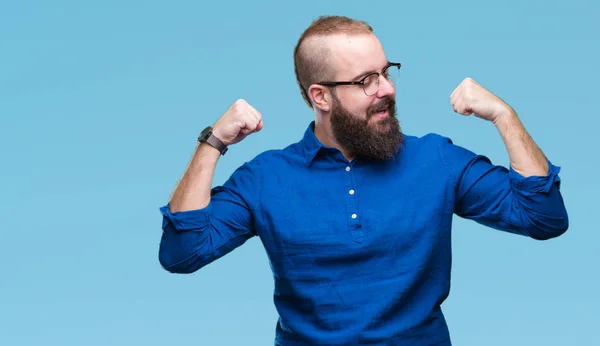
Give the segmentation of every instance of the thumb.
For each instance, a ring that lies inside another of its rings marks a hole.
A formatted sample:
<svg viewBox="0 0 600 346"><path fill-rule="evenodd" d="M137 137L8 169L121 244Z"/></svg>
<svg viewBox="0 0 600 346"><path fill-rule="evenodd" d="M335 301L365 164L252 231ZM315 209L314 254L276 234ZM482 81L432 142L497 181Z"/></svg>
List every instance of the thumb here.
<svg viewBox="0 0 600 346"><path fill-rule="evenodd" d="M244 135L245 136L246 136L252 133L253 132L254 132L253 130L246 128L242 128L244 129L241 129L240 133Z"/></svg>

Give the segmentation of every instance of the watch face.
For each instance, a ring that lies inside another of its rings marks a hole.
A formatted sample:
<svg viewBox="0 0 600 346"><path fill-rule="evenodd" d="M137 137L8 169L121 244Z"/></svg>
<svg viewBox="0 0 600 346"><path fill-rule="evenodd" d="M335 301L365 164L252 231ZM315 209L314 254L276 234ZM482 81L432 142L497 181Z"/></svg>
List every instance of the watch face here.
<svg viewBox="0 0 600 346"><path fill-rule="evenodd" d="M202 131L200 135L200 140L204 140L209 137L212 131L212 127L209 126Z"/></svg>

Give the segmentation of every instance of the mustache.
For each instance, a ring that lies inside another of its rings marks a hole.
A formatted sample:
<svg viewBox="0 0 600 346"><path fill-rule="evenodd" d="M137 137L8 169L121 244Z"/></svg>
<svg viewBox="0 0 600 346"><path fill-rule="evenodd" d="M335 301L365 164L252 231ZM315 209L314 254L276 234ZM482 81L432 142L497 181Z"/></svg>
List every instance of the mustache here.
<svg viewBox="0 0 600 346"><path fill-rule="evenodd" d="M395 106L395 100L391 97L386 97L378 102L374 105L368 108L367 113L368 117L370 117L375 113L379 111L386 110L387 110L391 113L393 112L392 111Z"/></svg>

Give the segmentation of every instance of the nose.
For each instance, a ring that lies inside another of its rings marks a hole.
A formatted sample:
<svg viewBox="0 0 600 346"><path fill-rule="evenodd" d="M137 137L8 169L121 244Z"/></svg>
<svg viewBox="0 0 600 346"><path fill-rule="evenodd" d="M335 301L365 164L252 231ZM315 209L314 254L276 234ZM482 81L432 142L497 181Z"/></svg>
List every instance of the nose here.
<svg viewBox="0 0 600 346"><path fill-rule="evenodd" d="M395 93L395 87L388 79L383 76L380 76L379 84L379 88L377 94L378 98L383 98L387 96L393 96Z"/></svg>

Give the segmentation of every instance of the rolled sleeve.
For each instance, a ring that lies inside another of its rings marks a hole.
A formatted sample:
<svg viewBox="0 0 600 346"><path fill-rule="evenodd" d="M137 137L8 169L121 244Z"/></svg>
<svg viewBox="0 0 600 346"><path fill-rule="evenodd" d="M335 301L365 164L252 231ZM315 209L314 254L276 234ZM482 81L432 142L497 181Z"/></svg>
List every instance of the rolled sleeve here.
<svg viewBox="0 0 600 346"><path fill-rule="evenodd" d="M442 141L439 146L441 156L454 187L455 199L455 213L464 218L472 220L495 229L528 236L534 239L543 240L556 237L566 232L568 225L568 218L564 202L560 190L561 181L558 175L560 167L554 165L548 160L549 170L547 175L524 177L511 168L495 165L485 156L476 154L452 143L450 139L442 137Z"/></svg>
<svg viewBox="0 0 600 346"><path fill-rule="evenodd" d="M170 204L165 205L159 209L163 217L163 229L171 223L174 231L181 232L196 230L204 230L210 225L210 217L207 209L203 209L172 213L170 210Z"/></svg>
<svg viewBox="0 0 600 346"><path fill-rule="evenodd" d="M223 185L215 187L211 190L211 198L209 204L202 209L171 213L169 203L159 209L163 217L162 227L163 231L159 251L159 261L166 270L176 273L192 273L234 250L256 234L255 216L259 207L260 174L254 164L246 163L237 169Z"/></svg>
<svg viewBox="0 0 600 346"><path fill-rule="evenodd" d="M565 204L560 190L561 182L559 175L560 167L555 165L549 160L547 160L549 168L547 176L534 176L524 177L510 167L509 172L509 178L517 207L515 215L518 219L518 224L523 225L524 232L529 236L535 239L542 240L554 238L561 235L566 232L569 226L569 219Z"/></svg>
<svg viewBox="0 0 600 346"><path fill-rule="evenodd" d="M517 191L523 195L534 195L538 193L549 193L552 188L560 188L560 184L561 180L559 174L561 168L552 164L551 160L547 160L549 168L548 174L544 176L533 176L525 177L520 174L511 167L509 170L509 178L512 185Z"/></svg>

